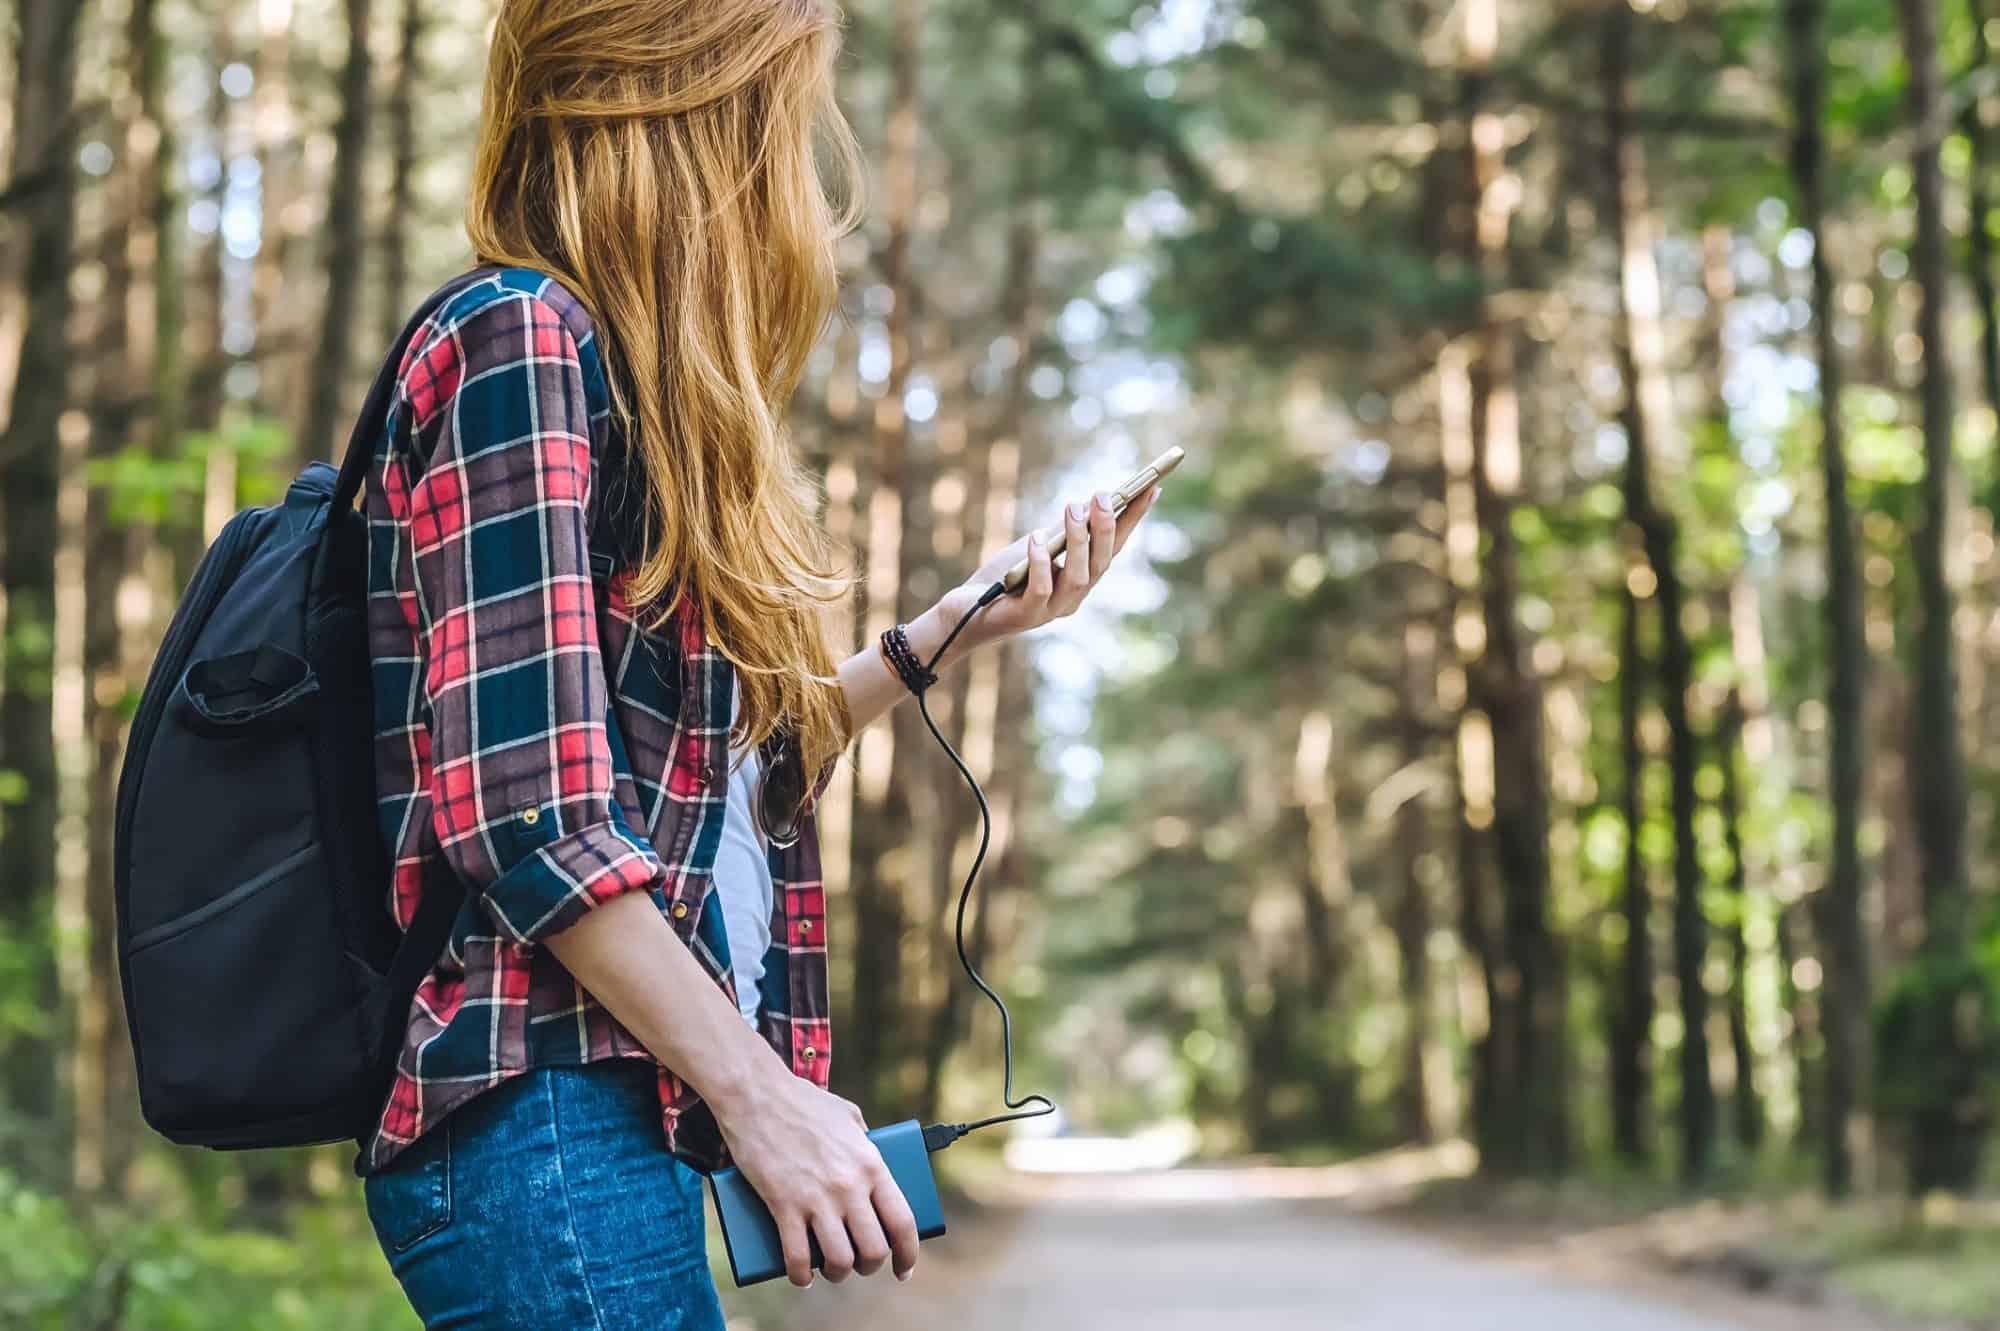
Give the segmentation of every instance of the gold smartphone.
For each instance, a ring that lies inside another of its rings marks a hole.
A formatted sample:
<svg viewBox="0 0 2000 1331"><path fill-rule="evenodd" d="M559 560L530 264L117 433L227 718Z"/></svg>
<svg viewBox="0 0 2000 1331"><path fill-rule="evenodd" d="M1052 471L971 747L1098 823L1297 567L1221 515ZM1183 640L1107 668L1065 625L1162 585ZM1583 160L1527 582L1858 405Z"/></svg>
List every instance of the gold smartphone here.
<svg viewBox="0 0 2000 1331"><path fill-rule="evenodd" d="M1131 503L1145 494L1155 484L1178 467L1185 457L1184 449L1175 445L1130 478L1114 492L1114 513L1121 513ZM1025 556L1007 572L1003 582L1006 594L1014 594L1025 585L1029 569L1029 559ZM1058 528L1047 544L1051 561L1061 556L1066 548L1066 526Z"/></svg>

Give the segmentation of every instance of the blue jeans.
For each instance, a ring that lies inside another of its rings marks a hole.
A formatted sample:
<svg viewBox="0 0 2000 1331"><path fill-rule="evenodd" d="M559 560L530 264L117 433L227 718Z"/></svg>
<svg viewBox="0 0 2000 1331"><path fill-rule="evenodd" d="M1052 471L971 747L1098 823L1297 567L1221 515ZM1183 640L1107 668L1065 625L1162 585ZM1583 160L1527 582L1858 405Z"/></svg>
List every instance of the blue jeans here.
<svg viewBox="0 0 2000 1331"><path fill-rule="evenodd" d="M579 1066L537 1069L515 1077L458 1108L363 1185L368 1213L389 1264L428 1331L626 1331L723 1331L724 1321L706 1261L701 1175L673 1158L665 1147L653 1066L643 1060L613 1059Z"/></svg>

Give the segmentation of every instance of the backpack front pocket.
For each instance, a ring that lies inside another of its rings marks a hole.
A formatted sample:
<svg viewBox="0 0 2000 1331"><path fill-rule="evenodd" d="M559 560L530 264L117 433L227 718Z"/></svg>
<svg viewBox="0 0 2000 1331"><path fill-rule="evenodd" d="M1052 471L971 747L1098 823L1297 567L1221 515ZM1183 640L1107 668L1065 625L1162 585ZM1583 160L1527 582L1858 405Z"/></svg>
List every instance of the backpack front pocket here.
<svg viewBox="0 0 2000 1331"><path fill-rule="evenodd" d="M327 942L336 936L328 916L334 898L321 848L310 844L187 913L132 936L124 960L133 1002L134 1039L143 1060L147 1116L168 1127L184 1123L210 1133L288 1119L350 1094L367 1004L361 974ZM249 1050L268 1051L263 1057L244 1057Z"/></svg>

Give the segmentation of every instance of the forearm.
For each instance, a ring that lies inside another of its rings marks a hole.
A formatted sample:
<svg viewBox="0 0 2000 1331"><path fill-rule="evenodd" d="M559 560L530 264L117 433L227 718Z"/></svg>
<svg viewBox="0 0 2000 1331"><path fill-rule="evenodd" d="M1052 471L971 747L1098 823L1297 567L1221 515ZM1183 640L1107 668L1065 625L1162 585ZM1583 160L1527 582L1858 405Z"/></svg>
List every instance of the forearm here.
<svg viewBox="0 0 2000 1331"><path fill-rule="evenodd" d="M853 733L858 733L910 694L884 658L879 643L872 635L866 645L838 666L838 675L845 695ZM936 605L909 623L907 631L911 646L927 664L954 625L945 621ZM962 635L936 668L940 674L972 649Z"/></svg>
<svg viewBox="0 0 2000 1331"><path fill-rule="evenodd" d="M646 892L629 892L590 911L575 924L544 941L573 977L658 1059L696 1089L720 1115L748 1101L772 1072L788 1072L769 1045L744 1021L739 1010L702 967Z"/></svg>

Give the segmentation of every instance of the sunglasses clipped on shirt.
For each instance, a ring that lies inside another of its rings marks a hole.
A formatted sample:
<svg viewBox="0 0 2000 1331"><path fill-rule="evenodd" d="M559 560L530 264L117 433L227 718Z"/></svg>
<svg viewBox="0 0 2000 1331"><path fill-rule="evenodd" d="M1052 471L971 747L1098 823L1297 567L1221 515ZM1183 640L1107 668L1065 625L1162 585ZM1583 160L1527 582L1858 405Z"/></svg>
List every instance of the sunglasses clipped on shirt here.
<svg viewBox="0 0 2000 1331"><path fill-rule="evenodd" d="M771 846L778 849L787 849L797 842L802 834L804 822L803 806L806 789L802 757L798 746L787 738L777 746L778 758L764 763L760 770L756 811L761 829Z"/></svg>

